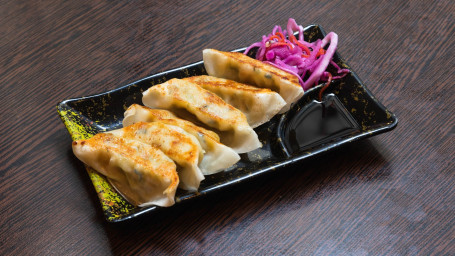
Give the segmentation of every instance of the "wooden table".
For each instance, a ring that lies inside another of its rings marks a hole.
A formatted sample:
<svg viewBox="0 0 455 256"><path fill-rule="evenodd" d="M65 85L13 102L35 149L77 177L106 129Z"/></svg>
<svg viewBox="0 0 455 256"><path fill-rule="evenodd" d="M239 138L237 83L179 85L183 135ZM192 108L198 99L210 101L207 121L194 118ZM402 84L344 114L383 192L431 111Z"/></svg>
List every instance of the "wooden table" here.
<svg viewBox="0 0 455 256"><path fill-rule="evenodd" d="M449 0L433 1L236 1L222 4L212 1L90 1L53 1L3 1L0 6L0 93L1 97L0 146L0 255L115 255L140 254L187 255L455 255L455 175L454 171L455 45L454 2ZM316 23L339 35L339 52L381 102L397 115L400 124L393 131L351 144L319 157L315 157L281 173L274 173L160 214L147 215L130 221L113 224L105 221L95 190L81 163L72 155L70 138L56 111L56 104L65 99L96 94L119 87L153 74L201 60L203 48L231 50L246 46L258 40L276 25L285 26L289 16L304 25Z"/></svg>

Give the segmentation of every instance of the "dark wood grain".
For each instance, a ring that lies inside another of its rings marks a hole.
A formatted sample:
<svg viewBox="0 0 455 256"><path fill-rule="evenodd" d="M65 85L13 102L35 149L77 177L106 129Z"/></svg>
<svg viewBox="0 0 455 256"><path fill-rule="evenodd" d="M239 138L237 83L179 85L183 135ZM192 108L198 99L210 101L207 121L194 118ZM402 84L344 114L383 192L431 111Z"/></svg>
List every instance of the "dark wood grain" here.
<svg viewBox="0 0 455 256"><path fill-rule="evenodd" d="M79 1L16 1L0 3L0 255L115 255L138 254L179 255L455 255L455 168L454 164L455 54L455 4L451 1L231 1L224 3L209 1L92 1L84 4ZM377 98L399 117L399 126L391 132L352 144L297 165L282 173L272 173L248 183L169 210L162 214L150 214L125 223L108 224L104 219L95 191L82 165L73 155L70 146L71 140L54 107L61 100L95 94L119 87L152 74L201 60L204 47L230 51L256 41L276 24L284 26L290 16L302 24L317 23L339 35L339 52L353 68Z"/></svg>

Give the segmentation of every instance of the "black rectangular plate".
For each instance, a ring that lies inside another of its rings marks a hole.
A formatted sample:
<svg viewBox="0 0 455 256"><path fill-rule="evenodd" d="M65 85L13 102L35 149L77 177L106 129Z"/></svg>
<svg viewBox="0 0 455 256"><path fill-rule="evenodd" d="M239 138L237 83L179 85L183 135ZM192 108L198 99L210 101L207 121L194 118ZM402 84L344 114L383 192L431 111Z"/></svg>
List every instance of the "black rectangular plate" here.
<svg viewBox="0 0 455 256"><path fill-rule="evenodd" d="M333 59L340 67L350 69L351 73L331 85L324 93L334 93L360 127L358 131L338 136L331 136L329 139L293 154L288 154L282 145L279 131L280 120L286 119L288 114L295 114L318 97L321 86L317 86L307 91L299 102L287 113L275 116L272 120L254 129L263 144L262 148L241 155L241 160L231 168L219 173L207 176L202 182L198 192L188 192L179 189L176 194L176 204L189 201L217 190L221 190L238 183L246 181L262 174L273 171L285 171L287 166L351 142L391 130L397 125L397 118L379 102L375 98L363 84L357 76L337 53ZM100 94L86 97L66 100L57 105L57 109L60 116L73 140L86 139L100 132L121 128L124 111L133 103L141 104L142 92L152 86L166 81L172 78L180 78L206 74L203 63L198 62L193 64L154 75L114 90ZM130 219L143 214L166 209L154 206L142 208L133 206L120 196L104 178L91 168L87 167L88 172L101 203L107 221L114 222ZM305 40L312 41L323 38L325 34L324 30L318 25L311 25L305 28Z"/></svg>

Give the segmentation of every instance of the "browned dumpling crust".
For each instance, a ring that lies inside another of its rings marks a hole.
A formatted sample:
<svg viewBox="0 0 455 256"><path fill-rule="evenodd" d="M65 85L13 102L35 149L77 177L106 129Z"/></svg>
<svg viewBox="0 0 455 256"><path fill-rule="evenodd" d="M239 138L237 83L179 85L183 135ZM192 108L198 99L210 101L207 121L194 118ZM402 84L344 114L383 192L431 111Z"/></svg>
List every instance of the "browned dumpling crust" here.
<svg viewBox="0 0 455 256"><path fill-rule="evenodd" d="M245 115L239 110L228 104L222 99L215 94L206 90L194 83L180 79L172 79L161 84L153 86L143 93L143 104L151 108L165 109L173 112L184 119L203 124L208 127L215 129L220 137L222 143L232 148L238 153L244 153L253 150L262 146L255 132L248 123Z"/></svg>
<svg viewBox="0 0 455 256"><path fill-rule="evenodd" d="M182 128L186 131L190 133L195 132L208 136L215 141L220 142L219 136L214 132L196 125L189 121L182 119L178 118L176 115L169 111L160 109L152 109L148 107L136 104L132 104L125 112L124 115L123 126L125 127L138 122L147 122L162 121L171 124L176 125Z"/></svg>
<svg viewBox="0 0 455 256"><path fill-rule="evenodd" d="M262 88L268 88L280 94L287 104L279 113L282 113L288 110L292 104L298 101L303 95L303 89L299 83L298 77L271 65L255 59L241 53L235 52L225 52L212 49L205 49L203 52L203 57L204 65L208 75L228 79L247 84Z"/></svg>
<svg viewBox="0 0 455 256"><path fill-rule="evenodd" d="M74 154L83 162L105 176L122 195L134 205L143 206L151 205L166 206L170 206L174 204L174 197L179 181L175 163L160 150L147 144L134 140L130 140L116 136L112 134L100 133L87 140L74 141L72 144Z"/></svg>
<svg viewBox="0 0 455 256"><path fill-rule="evenodd" d="M254 128L268 121L278 113L287 104L278 93L266 88L260 88L231 80L227 79L204 75L185 78L183 79L185 80L193 82L205 89L210 91L221 97L224 101L238 109L244 113L250 126Z"/></svg>
<svg viewBox="0 0 455 256"><path fill-rule="evenodd" d="M220 139L218 135L212 131L205 129L190 122L176 117L171 118L172 113L166 110L154 109L134 104L125 111L125 118L124 125L127 126L133 124L132 121L137 122L154 122L158 121L170 125L178 126L199 140L200 145L204 151L203 159L199 163L199 167L204 175L210 175L224 170L230 167L240 160L240 156L232 149L223 144L220 143ZM168 119L161 119L163 116L163 111L169 112L164 116Z"/></svg>
<svg viewBox="0 0 455 256"><path fill-rule="evenodd" d="M141 141L159 149L177 164L177 169L180 179L180 187L186 190L195 191L198 189L200 182L205 178L198 166L199 161L203 159L203 151L199 142L196 138L178 127L170 125L157 121L158 122L139 122L121 129L111 131L107 132L126 139Z"/></svg>

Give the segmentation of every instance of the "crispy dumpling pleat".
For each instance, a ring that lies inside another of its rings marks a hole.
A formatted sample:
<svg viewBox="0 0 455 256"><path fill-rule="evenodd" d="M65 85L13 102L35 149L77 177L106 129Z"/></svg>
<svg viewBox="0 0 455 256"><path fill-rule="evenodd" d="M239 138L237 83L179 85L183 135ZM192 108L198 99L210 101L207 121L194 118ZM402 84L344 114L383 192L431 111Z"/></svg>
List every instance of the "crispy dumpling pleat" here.
<svg viewBox="0 0 455 256"><path fill-rule="evenodd" d="M117 191L133 204L141 207L151 205L166 206L170 206L174 204L174 197L179 181L175 163L160 150L147 144L134 140L129 140L110 134L100 133L89 139L85 140L74 141L72 145L73 151L77 158L106 177L111 183Z"/></svg>
<svg viewBox="0 0 455 256"><path fill-rule="evenodd" d="M195 130L198 132L210 137L215 141L220 142L220 138L219 138L218 134L210 130L200 127L189 121L182 119L178 118L176 115L169 111L161 109L154 109L144 106L137 104L132 104L124 113L124 118L122 123L124 127L125 127L138 122L151 122L160 120L171 119L175 119L179 122L184 123L188 126L191 126L193 130ZM186 130L186 131L191 133L190 131Z"/></svg>
<svg viewBox="0 0 455 256"><path fill-rule="evenodd" d="M238 153L244 153L258 148L262 146L255 131L251 127L248 123L245 115L239 110L228 104L215 94L202 88L196 84L191 82L179 79L172 79L164 83L152 87L143 93L143 104L151 108L165 109L171 111L184 119L195 122L199 122L218 131L222 143L232 148Z"/></svg>
<svg viewBox="0 0 455 256"><path fill-rule="evenodd" d="M160 122L153 122L149 123L143 122L139 122L132 125L119 129L107 132L120 137L141 141L159 149L177 164L177 170L180 180L179 188L191 191L196 191L204 177L198 165L199 161L202 160L203 152L198 140L180 128Z"/></svg>
<svg viewBox="0 0 455 256"><path fill-rule="evenodd" d="M212 49L203 49L203 59L205 68L208 74L212 76L233 80L239 82L248 84L262 88L267 88L279 93L286 102L287 104L279 112L283 113L290 109L291 105L296 102L302 97L304 92L296 76L271 65L255 59L241 53L235 52L225 52Z"/></svg>
<svg viewBox="0 0 455 256"><path fill-rule="evenodd" d="M201 146L204 151L204 155L202 161L200 161L199 166L204 175L208 175L216 173L230 167L240 160L240 156L232 149L220 143L219 136L214 132L195 125L189 121L177 118L169 118L173 114L168 111L157 109L153 109L135 104L132 104L125 112L125 117L123 123L124 127L133 124L132 122L149 122L160 121L167 124L177 126L181 128L198 139ZM171 115L163 115L163 111L169 112Z"/></svg>
<svg viewBox="0 0 455 256"><path fill-rule="evenodd" d="M124 118L122 122L123 126L125 127L130 125L141 121L148 122L147 120L155 121L156 120L177 118L178 117L171 112L166 110L157 109L152 112L147 110L150 109L137 104L133 104L128 107L128 108L124 113Z"/></svg>
<svg viewBox="0 0 455 256"><path fill-rule="evenodd" d="M254 128L268 121L276 115L286 104L282 97L277 93L269 89L256 87L231 80L209 76L202 75L185 78L184 79L195 83L203 88L216 94L229 104L242 111L245 115L250 126Z"/></svg>

